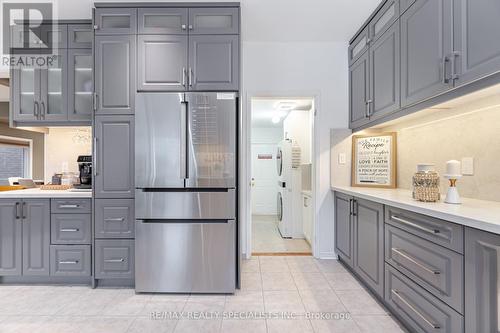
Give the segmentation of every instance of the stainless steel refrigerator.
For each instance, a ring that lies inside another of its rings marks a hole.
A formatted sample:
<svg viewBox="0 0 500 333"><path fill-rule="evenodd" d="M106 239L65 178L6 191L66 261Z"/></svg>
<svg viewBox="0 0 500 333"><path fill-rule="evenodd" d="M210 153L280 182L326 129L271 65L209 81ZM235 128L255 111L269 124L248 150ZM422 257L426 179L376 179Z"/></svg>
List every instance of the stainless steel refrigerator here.
<svg viewBox="0 0 500 333"><path fill-rule="evenodd" d="M233 93L139 93L136 97L135 143L136 229L136 292L231 293L235 291L237 266L236 187L237 169L237 95Z"/></svg>

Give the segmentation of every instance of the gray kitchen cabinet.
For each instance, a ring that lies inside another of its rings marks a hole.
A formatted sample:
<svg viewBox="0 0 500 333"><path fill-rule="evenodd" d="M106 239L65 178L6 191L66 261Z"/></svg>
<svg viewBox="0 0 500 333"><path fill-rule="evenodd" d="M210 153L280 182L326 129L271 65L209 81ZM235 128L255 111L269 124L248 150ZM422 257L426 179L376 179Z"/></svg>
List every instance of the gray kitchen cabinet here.
<svg viewBox="0 0 500 333"><path fill-rule="evenodd" d="M399 0L400 4L400 14L402 14L416 2L416 0Z"/></svg>
<svg viewBox="0 0 500 333"><path fill-rule="evenodd" d="M11 101L10 105L12 117L14 121L20 121L33 122L38 120L40 115L40 103L39 105L40 96L41 70L27 67L16 68L11 70Z"/></svg>
<svg viewBox="0 0 500 333"><path fill-rule="evenodd" d="M450 55L452 51L452 0L417 0L400 18L401 30L401 103L403 107L411 105L449 90L454 86L451 77Z"/></svg>
<svg viewBox="0 0 500 333"><path fill-rule="evenodd" d="M51 214L51 244L91 244L91 214Z"/></svg>
<svg viewBox="0 0 500 333"><path fill-rule="evenodd" d="M500 43L498 43L498 36L500 32L500 2L496 0L458 0L454 2L453 28L454 30L454 50L452 62L454 66L453 70L456 75L455 85L460 86L490 74L500 71Z"/></svg>
<svg viewBox="0 0 500 333"><path fill-rule="evenodd" d="M15 275L22 275L22 222L20 204L19 200L13 199L0 199L0 276Z"/></svg>
<svg viewBox="0 0 500 333"><path fill-rule="evenodd" d="M374 42L385 33L385 32L399 17L400 8L399 10L400 0L388 0L377 13L369 23L368 27L370 34L370 40Z"/></svg>
<svg viewBox="0 0 500 333"><path fill-rule="evenodd" d="M22 217L23 221L22 232L22 263L23 269L22 274L25 276L49 276L50 225L50 199L23 199L22 204Z"/></svg>
<svg viewBox="0 0 500 333"><path fill-rule="evenodd" d="M126 34L135 34L137 30L137 9L133 8L96 8L94 15L94 29L96 35Z"/></svg>
<svg viewBox="0 0 500 333"><path fill-rule="evenodd" d="M370 71L369 79L370 81L370 99L368 105L368 112L370 121L379 118L396 111L400 108L400 31L399 22L396 22L387 30L377 38L375 42L371 44L369 49L370 59L369 63ZM392 1L391 7L393 11L398 10L396 2ZM374 29L377 29L377 24L384 19L383 15L374 25ZM393 13L387 9L391 15ZM395 20L387 18L386 20Z"/></svg>
<svg viewBox="0 0 500 333"><path fill-rule="evenodd" d="M465 317L466 333L481 333L500 332L500 320L498 314L500 310L500 301L498 297L500 293L500 286L498 282L500 279L500 236L486 232L470 228L466 228L465 233Z"/></svg>
<svg viewBox="0 0 500 333"><path fill-rule="evenodd" d="M41 35L43 41L47 41L53 49L58 49L56 48L64 49L68 47L67 40L68 42L68 37L67 32L68 32L66 24L49 24L45 25L41 25L40 30L41 28ZM41 48L43 49L49 46L41 43Z"/></svg>
<svg viewBox="0 0 500 333"><path fill-rule="evenodd" d="M201 35L199 36L189 36L189 67L188 78L189 90L207 91L214 90L239 90L239 35Z"/></svg>
<svg viewBox="0 0 500 333"><path fill-rule="evenodd" d="M50 245L50 259L51 257L50 272L51 276L91 276L91 251L89 245Z"/></svg>
<svg viewBox="0 0 500 333"><path fill-rule="evenodd" d="M350 128L355 128L363 125L369 122L369 115L368 115L370 104L370 79L369 52L366 52L361 56L350 66L349 71L349 120Z"/></svg>
<svg viewBox="0 0 500 333"><path fill-rule="evenodd" d="M67 84L68 94L67 102L68 104L68 121L91 121L93 106L93 87L92 72L93 64L92 49L70 49L68 52L68 80Z"/></svg>
<svg viewBox="0 0 500 333"><path fill-rule="evenodd" d="M384 205L361 199L354 198L353 209L354 233L354 257L353 264L354 270L367 285L382 298L384 293Z"/></svg>
<svg viewBox="0 0 500 333"><path fill-rule="evenodd" d="M135 226L134 199L99 199L95 201L95 237L100 239L105 238L133 238L135 234Z"/></svg>
<svg viewBox="0 0 500 333"><path fill-rule="evenodd" d="M134 198L134 117L125 115L119 116L96 116L95 120L94 133L95 137L94 148L94 190L95 198Z"/></svg>
<svg viewBox="0 0 500 333"><path fill-rule="evenodd" d="M118 278L125 279L133 279L135 274L135 253L134 240L96 240L95 243L96 248L95 251L95 278L100 279L109 278L114 279Z"/></svg>
<svg viewBox="0 0 500 333"><path fill-rule="evenodd" d="M81 214L90 213L92 208L92 204L91 199L66 198L65 198L63 199L51 199L51 214L57 213L66 214Z"/></svg>
<svg viewBox="0 0 500 333"><path fill-rule="evenodd" d="M187 90L188 62L188 37L176 35L138 35L138 82L137 87L138 91L182 91Z"/></svg>
<svg viewBox="0 0 500 333"><path fill-rule="evenodd" d="M352 66L354 62L355 62L368 50L371 40L369 37L369 28L365 27L354 40L349 46L348 50L349 56L349 66Z"/></svg>
<svg viewBox="0 0 500 333"><path fill-rule="evenodd" d="M138 34L166 34L185 35L187 34L188 20L188 8L138 8Z"/></svg>
<svg viewBox="0 0 500 333"><path fill-rule="evenodd" d="M215 34L239 34L239 8L223 8L219 7L217 8L189 8L189 34L206 34L210 35Z"/></svg>
<svg viewBox="0 0 500 333"><path fill-rule="evenodd" d="M93 30L91 24L68 24L68 48L77 49L92 49Z"/></svg>
<svg viewBox="0 0 500 333"><path fill-rule="evenodd" d="M132 35L106 36L99 35L95 37L95 85L96 99L94 107L96 115L103 114L133 114L135 102L135 65L136 43L136 36Z"/></svg>
<svg viewBox="0 0 500 333"><path fill-rule="evenodd" d="M67 49L59 49L54 51L57 55L57 59L52 66L41 70L40 97L39 103L40 103L39 119L43 122L59 121L66 121L68 117L67 112Z"/></svg>
<svg viewBox="0 0 500 333"><path fill-rule="evenodd" d="M353 245L354 238L353 213L352 207L353 205L353 198L342 193L335 192L335 204L334 202L335 210L335 249L338 255L342 260L344 262L351 267L353 267L354 252Z"/></svg>

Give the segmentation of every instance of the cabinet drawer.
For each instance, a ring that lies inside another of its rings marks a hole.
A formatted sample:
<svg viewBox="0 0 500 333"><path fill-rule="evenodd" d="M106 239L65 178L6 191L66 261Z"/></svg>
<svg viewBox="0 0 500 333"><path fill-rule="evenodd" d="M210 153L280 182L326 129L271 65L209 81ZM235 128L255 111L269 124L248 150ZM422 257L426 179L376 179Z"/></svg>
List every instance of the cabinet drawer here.
<svg viewBox="0 0 500 333"><path fill-rule="evenodd" d="M390 264L402 272L435 296L445 302L459 312L463 314L463 290L464 286L463 275L463 256L447 249L394 227L390 226L386 226L385 231L385 256L386 262Z"/></svg>
<svg viewBox="0 0 500 333"><path fill-rule="evenodd" d="M91 264L90 245L51 245L50 250L50 272L51 276L91 276Z"/></svg>
<svg viewBox="0 0 500 333"><path fill-rule="evenodd" d="M92 48L93 31L91 24L69 24L68 27L68 48L79 48L88 49Z"/></svg>
<svg viewBox="0 0 500 333"><path fill-rule="evenodd" d="M51 214L51 244L90 244L91 238L91 214Z"/></svg>
<svg viewBox="0 0 500 333"><path fill-rule="evenodd" d="M97 279L110 278L121 278L130 279L134 278L134 240L95 240L95 276Z"/></svg>
<svg viewBox="0 0 500 333"><path fill-rule="evenodd" d="M133 238L135 233L134 220L134 199L95 199L95 238Z"/></svg>
<svg viewBox="0 0 500 333"><path fill-rule="evenodd" d="M349 46L348 50L349 56L349 66L350 66L358 59L368 50L369 44L369 29L367 26L356 38Z"/></svg>
<svg viewBox="0 0 500 333"><path fill-rule="evenodd" d="M385 221L388 223L413 234L450 249L463 254L464 231L463 226L435 218L407 211L397 208L386 206Z"/></svg>
<svg viewBox="0 0 500 333"><path fill-rule="evenodd" d="M137 30L137 9L133 8L97 8L95 11L95 17L94 21L96 26L95 33L96 35L117 34L135 34Z"/></svg>
<svg viewBox="0 0 500 333"><path fill-rule="evenodd" d="M386 273L385 281L386 285L385 292L385 299L386 303L399 318L403 320L412 331L421 333L436 332L459 333L464 331L464 321L462 316L417 285L386 263L385 275Z"/></svg>
<svg viewBox="0 0 500 333"><path fill-rule="evenodd" d="M91 199L51 199L51 213L91 213Z"/></svg>
<svg viewBox="0 0 500 333"><path fill-rule="evenodd" d="M399 17L400 8L399 10L400 3L399 0L388 0L384 5L373 18L369 24L369 28L371 37L370 38L375 42ZM399 25L398 28L399 32Z"/></svg>
<svg viewBox="0 0 500 333"><path fill-rule="evenodd" d="M138 34L172 34L183 35L187 34L188 18L188 8L138 8Z"/></svg>
<svg viewBox="0 0 500 333"><path fill-rule="evenodd" d="M239 34L239 8L189 8L189 34Z"/></svg>

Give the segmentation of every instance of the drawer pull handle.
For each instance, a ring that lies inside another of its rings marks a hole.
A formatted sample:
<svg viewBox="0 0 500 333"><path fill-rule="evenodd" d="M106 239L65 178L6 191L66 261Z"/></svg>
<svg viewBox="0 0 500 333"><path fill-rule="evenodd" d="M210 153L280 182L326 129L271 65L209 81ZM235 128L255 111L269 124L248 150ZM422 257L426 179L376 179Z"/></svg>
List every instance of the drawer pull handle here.
<svg viewBox="0 0 500 333"><path fill-rule="evenodd" d="M60 229L61 232L77 232L81 229L75 228L67 228L63 229Z"/></svg>
<svg viewBox="0 0 500 333"><path fill-rule="evenodd" d="M407 225L418 229L425 232L435 235L440 233L440 231L436 229L430 229L419 225L409 221L401 218L395 215L391 215L391 219Z"/></svg>
<svg viewBox="0 0 500 333"><path fill-rule="evenodd" d="M409 255L399 249L393 248L391 248L391 251L404 258L411 262L420 267L426 271L430 273L435 275L439 275L441 272L438 270L433 269L428 267L420 262L416 259Z"/></svg>
<svg viewBox="0 0 500 333"><path fill-rule="evenodd" d="M104 221L109 222L124 222L125 220L126 219L122 217L120 218L108 218L104 219Z"/></svg>
<svg viewBox="0 0 500 333"><path fill-rule="evenodd" d="M123 258L119 258L121 259L108 259L104 260L104 262L113 263L120 263L125 261L125 259Z"/></svg>
<svg viewBox="0 0 500 333"><path fill-rule="evenodd" d="M402 302L407 306L425 322L432 328L435 329L440 329L441 327L437 324L434 323L428 319L421 313L409 302L403 298L397 290L391 289L391 293L394 295Z"/></svg>
<svg viewBox="0 0 500 333"><path fill-rule="evenodd" d="M80 262L77 260L73 260L75 261L61 261L58 263L63 264L77 264Z"/></svg>
<svg viewBox="0 0 500 333"><path fill-rule="evenodd" d="M63 204L59 205L59 208L63 209L72 208L70 209L75 209L80 207L80 205L76 204Z"/></svg>

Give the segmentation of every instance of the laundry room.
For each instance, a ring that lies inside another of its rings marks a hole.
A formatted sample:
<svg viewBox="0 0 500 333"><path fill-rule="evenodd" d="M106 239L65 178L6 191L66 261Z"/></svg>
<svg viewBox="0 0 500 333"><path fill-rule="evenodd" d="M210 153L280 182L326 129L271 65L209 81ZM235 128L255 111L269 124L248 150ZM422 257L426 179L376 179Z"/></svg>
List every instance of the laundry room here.
<svg viewBox="0 0 500 333"><path fill-rule="evenodd" d="M285 98L269 97L257 97L251 99L251 171L252 175L251 208L251 233L252 253L262 255L311 254L314 241L314 199L313 178L314 168L312 163L314 128L314 97L289 97Z"/></svg>

